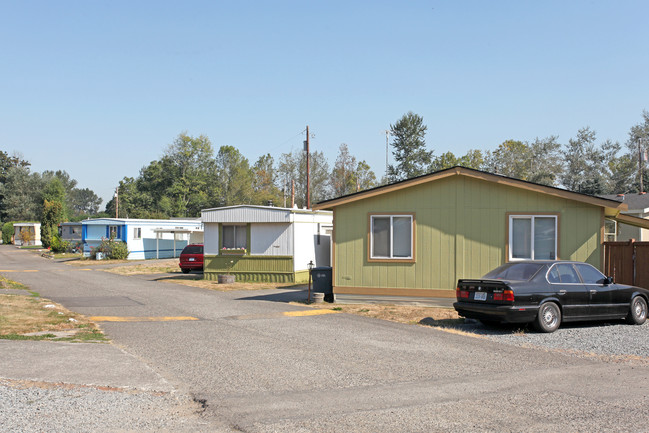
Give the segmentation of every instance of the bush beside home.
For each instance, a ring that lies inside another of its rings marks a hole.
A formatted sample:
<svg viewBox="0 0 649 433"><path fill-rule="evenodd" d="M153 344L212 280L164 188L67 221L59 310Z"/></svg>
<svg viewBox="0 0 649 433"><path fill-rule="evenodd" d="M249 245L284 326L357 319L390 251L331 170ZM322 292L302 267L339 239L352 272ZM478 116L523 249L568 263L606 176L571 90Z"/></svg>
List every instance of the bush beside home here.
<svg viewBox="0 0 649 433"><path fill-rule="evenodd" d="M123 260L127 259L129 254L128 247L126 243L121 241L117 241L111 238L112 239L103 239L99 246L91 250L91 258L96 259L98 253L102 253L105 259L110 259Z"/></svg>
<svg viewBox="0 0 649 433"><path fill-rule="evenodd" d="M14 231L13 222L6 222L2 227L2 243L5 244L11 244L12 242L12 238Z"/></svg>

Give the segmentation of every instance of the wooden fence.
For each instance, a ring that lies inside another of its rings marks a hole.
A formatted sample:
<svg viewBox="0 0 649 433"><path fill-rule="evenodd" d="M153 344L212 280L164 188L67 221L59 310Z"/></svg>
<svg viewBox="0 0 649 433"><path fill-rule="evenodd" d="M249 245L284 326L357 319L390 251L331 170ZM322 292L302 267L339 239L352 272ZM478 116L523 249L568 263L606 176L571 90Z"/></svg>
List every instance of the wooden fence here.
<svg viewBox="0 0 649 433"><path fill-rule="evenodd" d="M603 271L607 276L612 276L615 282L649 288L649 242L637 242L633 240L627 241L604 242L604 267Z"/></svg>

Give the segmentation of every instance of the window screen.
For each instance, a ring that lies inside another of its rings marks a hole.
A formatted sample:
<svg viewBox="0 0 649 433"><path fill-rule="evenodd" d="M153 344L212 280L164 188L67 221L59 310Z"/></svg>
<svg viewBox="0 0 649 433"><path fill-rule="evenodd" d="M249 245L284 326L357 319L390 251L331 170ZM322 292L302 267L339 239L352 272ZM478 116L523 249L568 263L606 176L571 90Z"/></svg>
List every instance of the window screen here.
<svg viewBox="0 0 649 433"><path fill-rule="evenodd" d="M245 249L247 246L247 225L223 225L223 247L228 248L240 248Z"/></svg>

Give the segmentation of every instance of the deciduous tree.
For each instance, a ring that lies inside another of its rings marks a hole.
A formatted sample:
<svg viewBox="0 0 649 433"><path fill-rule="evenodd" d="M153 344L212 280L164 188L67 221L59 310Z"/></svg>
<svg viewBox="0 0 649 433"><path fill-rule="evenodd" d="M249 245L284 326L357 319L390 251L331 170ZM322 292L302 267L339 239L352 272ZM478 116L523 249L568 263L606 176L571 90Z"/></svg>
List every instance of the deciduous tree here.
<svg viewBox="0 0 649 433"><path fill-rule="evenodd" d="M276 172L273 158L269 153L262 156L257 160L252 169L254 174L252 187L253 189L254 203L262 205L267 205L270 201L276 206L281 205L282 197L281 191L276 184Z"/></svg>
<svg viewBox="0 0 649 433"><path fill-rule="evenodd" d="M210 176L213 172L213 149L209 138L203 135L196 137L192 137L182 132L167 149L161 163L164 176L170 177L169 185L165 194L172 200L174 216L198 216L207 201L206 187Z"/></svg>
<svg viewBox="0 0 649 433"><path fill-rule="evenodd" d="M291 180L295 181L295 203L299 208L306 207L306 152L302 151L295 151L281 156L278 168L278 177L279 181L284 187L289 197L291 193ZM330 197L329 189L330 187L328 179L330 175L328 163L323 153L319 151L311 152L310 170L311 200L312 204L326 199Z"/></svg>
<svg viewBox="0 0 649 433"><path fill-rule="evenodd" d="M245 204L251 204L253 197L253 173L246 158L234 146L221 146L216 157L216 173L220 184L221 200L221 206L227 206Z"/></svg>

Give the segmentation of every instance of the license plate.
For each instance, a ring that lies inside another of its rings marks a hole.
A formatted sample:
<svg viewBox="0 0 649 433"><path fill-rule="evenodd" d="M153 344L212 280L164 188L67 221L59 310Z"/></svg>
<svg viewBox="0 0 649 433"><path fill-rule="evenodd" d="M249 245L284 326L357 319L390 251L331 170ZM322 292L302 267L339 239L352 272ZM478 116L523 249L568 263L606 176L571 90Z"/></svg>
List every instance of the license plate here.
<svg viewBox="0 0 649 433"><path fill-rule="evenodd" d="M483 301L485 301L487 298L487 292L475 292L474 295L474 300Z"/></svg>
<svg viewBox="0 0 649 433"><path fill-rule="evenodd" d="M192 262L195 261L195 258L188 258L188 261Z"/></svg>

